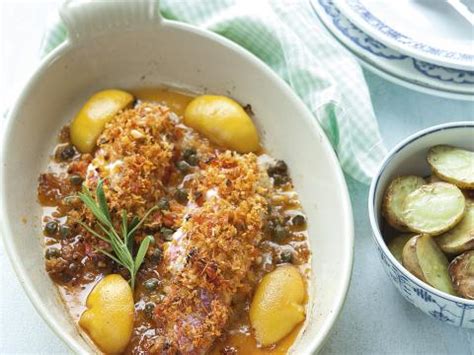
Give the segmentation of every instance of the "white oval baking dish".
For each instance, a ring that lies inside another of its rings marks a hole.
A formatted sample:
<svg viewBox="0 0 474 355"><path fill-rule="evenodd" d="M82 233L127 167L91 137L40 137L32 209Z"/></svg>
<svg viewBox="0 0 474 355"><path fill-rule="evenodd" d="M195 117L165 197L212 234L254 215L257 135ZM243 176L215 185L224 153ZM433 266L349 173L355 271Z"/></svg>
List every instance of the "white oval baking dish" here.
<svg viewBox="0 0 474 355"><path fill-rule="evenodd" d="M201 92L218 93L231 96L242 103L251 104L264 145L273 156L286 161L308 218L312 256L312 275L309 287L311 296L306 324L302 333L291 350L296 354L310 354L320 349L342 308L350 280L353 256L353 224L351 206L344 178L333 150L314 117L289 87L258 59L237 45L215 34L185 24L161 19L155 0L123 1L67 1L60 12L67 25L70 38L46 57L41 63L12 107L7 119L1 144L0 204L1 228L6 248L18 277L30 299L42 317L75 353L87 353L93 350L80 335L59 299L58 292L46 273L44 267L40 220L41 209L36 199L37 178L46 165L60 128L70 120L81 105L96 90L113 87L127 89L131 88L167 86Z"/></svg>

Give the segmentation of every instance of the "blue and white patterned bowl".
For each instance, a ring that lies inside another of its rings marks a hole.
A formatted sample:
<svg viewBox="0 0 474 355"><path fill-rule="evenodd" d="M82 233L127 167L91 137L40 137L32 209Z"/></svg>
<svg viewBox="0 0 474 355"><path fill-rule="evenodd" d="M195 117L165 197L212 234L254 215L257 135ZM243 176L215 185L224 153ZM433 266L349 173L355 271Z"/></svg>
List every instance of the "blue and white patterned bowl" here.
<svg viewBox="0 0 474 355"><path fill-rule="evenodd" d="M474 300L469 300L447 294L432 287L418 279L406 270L393 256L388 249L381 232L383 221L381 214L381 208L384 192L390 181L397 176L411 174L421 176L430 176L430 169L426 161L426 156L430 147L440 144L446 144L474 150L474 121L469 122L457 122L435 126L421 131L409 137L396 146L388 155L380 167L371 184L368 204L369 216L375 243L385 272L405 299L433 318L452 325L468 328L474 328Z"/></svg>
<svg viewBox="0 0 474 355"><path fill-rule="evenodd" d="M334 0L309 0L323 27L332 36L346 49L351 53L356 56L360 63L377 74L400 85L419 91L453 99L471 100L474 93L474 70L461 70L445 67L421 60L399 52L392 48L387 46L369 35L355 25L343 15L336 5Z"/></svg>

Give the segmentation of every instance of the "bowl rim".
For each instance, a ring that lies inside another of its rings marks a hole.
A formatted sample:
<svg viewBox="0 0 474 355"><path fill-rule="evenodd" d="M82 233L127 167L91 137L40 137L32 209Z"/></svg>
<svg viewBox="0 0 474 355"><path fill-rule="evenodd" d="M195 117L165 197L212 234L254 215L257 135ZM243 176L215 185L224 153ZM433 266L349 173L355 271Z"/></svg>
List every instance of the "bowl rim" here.
<svg viewBox="0 0 474 355"><path fill-rule="evenodd" d="M316 336L308 341L308 353L317 352L322 348L342 311L349 289L352 273L354 258L354 225L352 207L346 182L337 157L324 132L315 119L311 120L312 114L306 106L286 82L282 79L261 60L249 51L228 39L213 32L178 21L162 19L160 23L154 24L157 28L164 27L177 31L181 31L196 35L218 43L230 51L236 52L271 78L274 84L279 86L280 90L289 98L293 105L302 107L308 114L299 118L307 121L332 162L336 178L334 182L341 188L341 208L343 209L345 218L341 222L346 232L345 241L345 258L341 260L341 267L343 271L341 279L341 286L335 296L334 308L327 315ZM78 333L70 335L63 330L42 301L40 296L33 286L13 244L10 223L6 217L6 207L4 198L6 194L4 174L3 170L0 174L0 215L5 223L0 223L0 234L4 247L14 271L27 296L37 312L50 328L66 345L70 349L76 353L84 353L84 347L77 342ZM33 84L39 80L44 70L58 58L77 46L85 44L79 41L67 39L43 58L18 92L7 114L0 144L0 166L4 166L6 159L5 145L10 132L13 128L19 105ZM145 30L146 26L136 30Z"/></svg>
<svg viewBox="0 0 474 355"><path fill-rule="evenodd" d="M432 126L417 132L409 136L396 145L387 155L380 165L372 180L369 191L368 200L368 211L370 223L372 231L372 238L376 244L380 247L384 254L397 268L405 276L418 286L425 289L439 297L445 300L457 303L461 303L474 306L474 300L471 300L448 294L433 287L417 278L408 271L392 254L388 249L377 222L375 208L375 200L380 188L379 183L382 176L396 155L405 148L425 136L441 131L452 129L460 129L465 128L470 129L474 129L474 121L456 121Z"/></svg>

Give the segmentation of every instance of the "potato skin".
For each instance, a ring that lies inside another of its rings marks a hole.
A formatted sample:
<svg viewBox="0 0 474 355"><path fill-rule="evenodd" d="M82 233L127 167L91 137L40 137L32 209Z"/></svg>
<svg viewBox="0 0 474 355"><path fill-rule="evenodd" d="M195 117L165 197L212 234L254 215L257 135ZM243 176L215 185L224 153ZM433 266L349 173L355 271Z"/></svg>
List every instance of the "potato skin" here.
<svg viewBox="0 0 474 355"><path fill-rule="evenodd" d="M448 270L449 264L448 260L437 245L432 236L428 235L423 235L417 239L416 246L416 251L418 263L422 271L427 284L441 291L452 295L456 295Z"/></svg>
<svg viewBox="0 0 474 355"><path fill-rule="evenodd" d="M403 256L402 258L403 253L403 249L406 244L414 235L415 234L410 233L406 233L398 235L390 240L387 244L388 247L393 256L401 263L402 263Z"/></svg>
<svg viewBox="0 0 474 355"><path fill-rule="evenodd" d="M382 214L390 226L400 231L405 232L410 231L403 221L401 215L402 213L401 206L405 197L411 192L427 182L422 178L417 176L400 176L391 181L385 192L382 207Z"/></svg>
<svg viewBox="0 0 474 355"><path fill-rule="evenodd" d="M419 279L426 282L426 280L422 270L419 264L416 251L416 246L417 240L422 236L418 235L415 235L406 243L403 249L402 256L402 263L405 268L412 274Z"/></svg>
<svg viewBox="0 0 474 355"><path fill-rule="evenodd" d="M462 297L468 299L474 299L474 250L471 250L460 255L453 260L450 264L448 269L452 280L453 286L457 293Z"/></svg>

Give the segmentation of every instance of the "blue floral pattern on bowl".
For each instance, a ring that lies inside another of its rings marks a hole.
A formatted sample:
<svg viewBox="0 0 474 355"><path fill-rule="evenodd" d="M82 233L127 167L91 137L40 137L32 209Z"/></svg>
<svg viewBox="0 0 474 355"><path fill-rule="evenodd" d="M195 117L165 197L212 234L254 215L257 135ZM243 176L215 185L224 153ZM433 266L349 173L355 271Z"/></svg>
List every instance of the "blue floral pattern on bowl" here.
<svg viewBox="0 0 474 355"><path fill-rule="evenodd" d="M326 13L331 19L333 23L340 32L358 46L372 54L390 60L409 61L413 69L424 76L443 82L447 82L466 85L474 85L474 71L470 71L448 68L418 60L400 53L388 47L365 33L343 16L334 4L332 0L317 0Z"/></svg>
<svg viewBox="0 0 474 355"><path fill-rule="evenodd" d="M395 286L406 300L410 302L420 309L434 318L440 321L448 323L452 325L469 328L474 328L474 305L468 305L450 300L430 292L426 289L420 287L411 280L400 271L398 266L393 263L384 253L382 249L377 245L378 253L385 271Z"/></svg>
<svg viewBox="0 0 474 355"><path fill-rule="evenodd" d="M426 62L414 59L412 59L414 67L420 72L432 78L436 78L442 81L446 81L453 82L461 84L474 84L474 72L470 71L465 71L442 67Z"/></svg>
<svg viewBox="0 0 474 355"><path fill-rule="evenodd" d="M359 46L375 55L389 59L404 59L408 57L393 50L369 36L368 36L358 28L351 23L348 19L341 15L340 11L336 8L331 0L319 0L319 2L326 12L331 18L336 27L346 36Z"/></svg>
<svg viewBox="0 0 474 355"><path fill-rule="evenodd" d="M470 65L470 64L474 63L474 55L466 53L455 52L433 47L427 44L416 41L402 34L390 27L375 16L362 4L360 0L347 0L347 4L369 24L392 39L400 43L421 51L440 57L460 60L465 62Z"/></svg>

